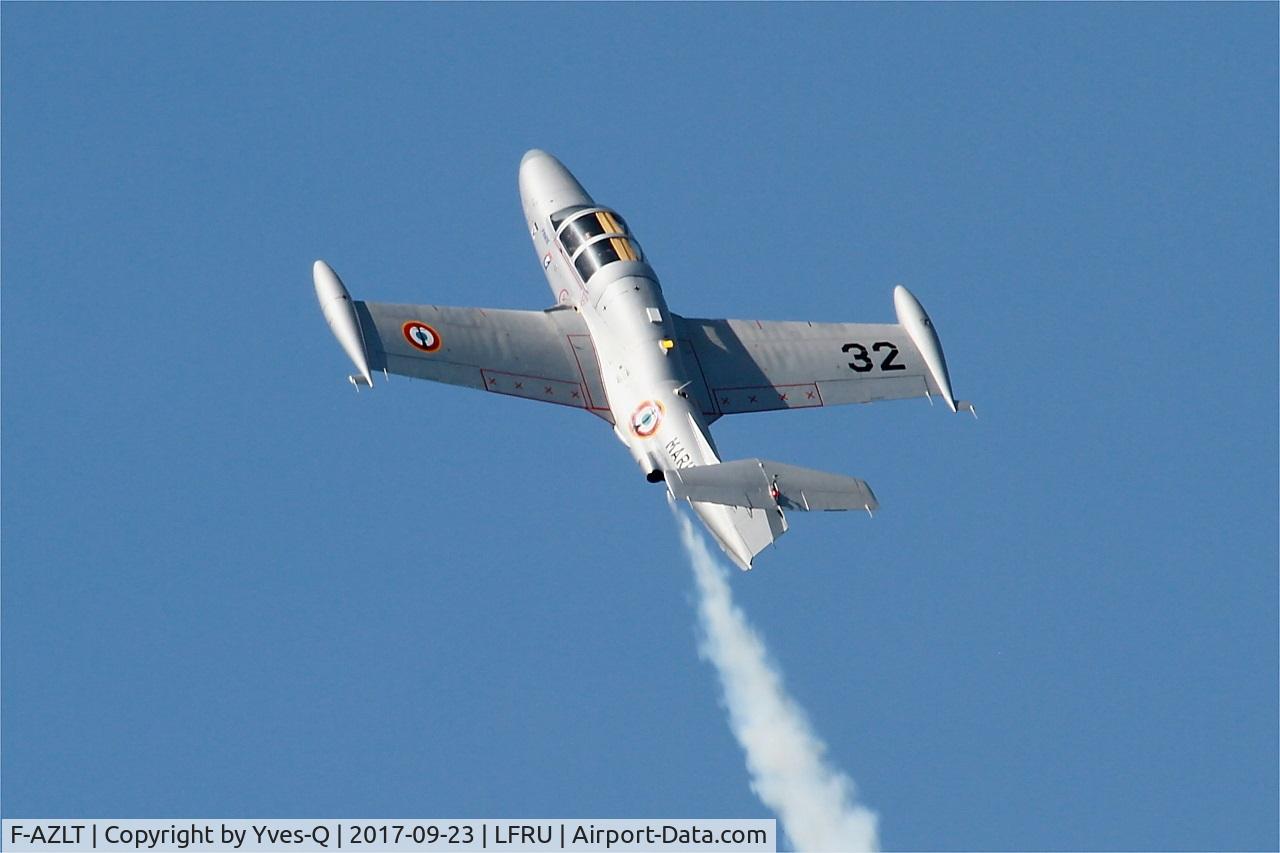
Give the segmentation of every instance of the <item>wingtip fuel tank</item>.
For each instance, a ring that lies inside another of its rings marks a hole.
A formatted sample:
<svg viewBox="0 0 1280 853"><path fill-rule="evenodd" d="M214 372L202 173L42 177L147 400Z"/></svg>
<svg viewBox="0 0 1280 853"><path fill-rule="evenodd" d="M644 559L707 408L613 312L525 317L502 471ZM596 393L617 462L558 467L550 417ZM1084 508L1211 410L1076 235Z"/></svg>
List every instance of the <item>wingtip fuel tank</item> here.
<svg viewBox="0 0 1280 853"><path fill-rule="evenodd" d="M931 320L919 301L906 287L899 285L894 288L894 305L898 321L905 329L921 355L940 394L952 412L957 412L958 406L952 392L948 370L939 338Z"/></svg>
<svg viewBox="0 0 1280 853"><path fill-rule="evenodd" d="M313 279L317 298L330 329L359 372L349 377L353 385L372 387L372 382L367 351L355 308L348 291L334 270L324 260L316 260L313 266Z"/></svg>

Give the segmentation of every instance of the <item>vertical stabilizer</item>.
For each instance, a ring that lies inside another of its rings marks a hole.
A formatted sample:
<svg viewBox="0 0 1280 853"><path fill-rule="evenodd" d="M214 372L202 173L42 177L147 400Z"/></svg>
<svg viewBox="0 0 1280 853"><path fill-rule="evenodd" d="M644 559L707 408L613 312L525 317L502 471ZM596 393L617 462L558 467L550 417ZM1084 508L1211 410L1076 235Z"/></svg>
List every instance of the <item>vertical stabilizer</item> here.
<svg viewBox="0 0 1280 853"><path fill-rule="evenodd" d="M762 550L770 545L787 530L787 524L781 510L731 506L691 501L690 506L711 533L721 548L741 570L751 570L754 557Z"/></svg>

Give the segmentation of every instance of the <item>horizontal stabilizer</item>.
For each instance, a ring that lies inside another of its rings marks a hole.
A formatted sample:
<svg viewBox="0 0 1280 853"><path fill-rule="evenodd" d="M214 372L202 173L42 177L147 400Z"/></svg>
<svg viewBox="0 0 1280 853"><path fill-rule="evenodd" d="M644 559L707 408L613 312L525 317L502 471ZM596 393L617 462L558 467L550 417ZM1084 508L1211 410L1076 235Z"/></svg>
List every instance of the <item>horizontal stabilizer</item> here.
<svg viewBox="0 0 1280 853"><path fill-rule="evenodd" d="M758 459L748 459L666 471L666 481L673 496L678 499L750 508L779 508L805 511L876 510L878 503L870 487L860 479Z"/></svg>

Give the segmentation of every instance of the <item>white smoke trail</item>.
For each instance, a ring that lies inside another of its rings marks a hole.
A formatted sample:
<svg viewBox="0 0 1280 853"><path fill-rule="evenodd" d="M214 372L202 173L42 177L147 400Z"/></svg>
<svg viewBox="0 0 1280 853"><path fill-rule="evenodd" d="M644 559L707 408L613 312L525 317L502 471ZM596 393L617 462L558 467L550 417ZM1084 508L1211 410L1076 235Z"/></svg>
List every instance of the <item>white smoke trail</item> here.
<svg viewBox="0 0 1280 853"><path fill-rule="evenodd" d="M714 664L721 682L731 729L744 751L754 793L779 817L786 835L801 851L870 851L878 849L876 814L855 802L855 785L847 775L829 766L824 759L826 748L813 732L803 710L788 694L762 640L733 601L724 568L711 554L689 518L672 505L693 568L699 593L700 655Z"/></svg>

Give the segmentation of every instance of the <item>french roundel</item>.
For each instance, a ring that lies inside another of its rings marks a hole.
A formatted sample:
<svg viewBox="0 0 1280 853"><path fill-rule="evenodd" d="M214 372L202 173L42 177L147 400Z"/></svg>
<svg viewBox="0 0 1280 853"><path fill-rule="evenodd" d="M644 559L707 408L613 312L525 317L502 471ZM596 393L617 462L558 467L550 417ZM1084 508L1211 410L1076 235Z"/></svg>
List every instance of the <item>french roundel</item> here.
<svg viewBox="0 0 1280 853"><path fill-rule="evenodd" d="M402 328L403 336L410 345L423 352L434 352L440 348L442 340L438 332L430 325L417 321L410 321L403 324Z"/></svg>
<svg viewBox="0 0 1280 853"><path fill-rule="evenodd" d="M646 438L654 434L661 423L663 415L663 408L660 402L650 400L643 403L636 409L631 418L631 428L638 437Z"/></svg>

